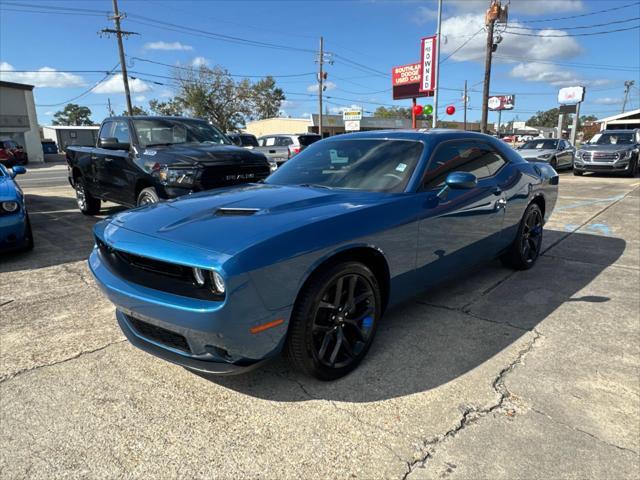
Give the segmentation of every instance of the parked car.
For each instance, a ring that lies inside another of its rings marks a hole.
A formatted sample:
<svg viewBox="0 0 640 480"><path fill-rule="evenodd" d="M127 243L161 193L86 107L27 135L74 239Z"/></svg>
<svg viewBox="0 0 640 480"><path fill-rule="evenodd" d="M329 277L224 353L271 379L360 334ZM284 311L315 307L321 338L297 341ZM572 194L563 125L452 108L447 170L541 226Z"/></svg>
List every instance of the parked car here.
<svg viewBox="0 0 640 480"><path fill-rule="evenodd" d="M310 145L321 139L320 135L316 134L276 134L274 135L266 135L258 138L258 150L264 153L275 160L278 165L280 165L302 151Z"/></svg>
<svg viewBox="0 0 640 480"><path fill-rule="evenodd" d="M24 195L21 189L15 180L16 175L27 173L23 166L15 166L11 168L7 168L0 163L0 252L12 250L31 250L34 246L32 231L26 207Z"/></svg>
<svg viewBox="0 0 640 480"><path fill-rule="evenodd" d="M271 172L270 163L264 154L235 146L215 127L202 120L179 117L111 117L102 122L96 147L68 147L66 153L69 181L75 190L78 207L85 214L97 214L103 200L133 207L176 197L198 191L257 181L266 178Z"/></svg>
<svg viewBox="0 0 640 480"><path fill-rule="evenodd" d="M232 142L234 144L242 147L251 149L258 146L258 140L254 135L245 133L228 133L227 136Z"/></svg>
<svg viewBox="0 0 640 480"><path fill-rule="evenodd" d="M540 162L546 162L555 169L568 168L573 168L575 152L575 148L571 145L569 141L562 139L535 139L526 142L517 149L521 156L527 161Z"/></svg>
<svg viewBox="0 0 640 480"><path fill-rule="evenodd" d="M201 193L115 215L93 227L97 244L88 261L99 286L116 306L118 323L132 344L150 353L193 370L222 374L240 373L284 351L294 366L309 374L325 380L341 377L357 366L370 347L385 309L496 256L515 269L531 269L540 253L544 225L557 201L558 175L548 164L531 165L505 144L485 134L434 129L426 133L411 131L362 132L337 136L316 143L284 165L262 183Z"/></svg>
<svg viewBox="0 0 640 480"><path fill-rule="evenodd" d="M26 165L28 162L28 157L22 146L10 139L0 139L0 163L9 168L13 167L15 165Z"/></svg>
<svg viewBox="0 0 640 480"><path fill-rule="evenodd" d="M574 174L579 176L586 172L601 172L622 173L633 178L638 172L638 167L640 147L640 128L631 130L605 130L596 134L576 152Z"/></svg>

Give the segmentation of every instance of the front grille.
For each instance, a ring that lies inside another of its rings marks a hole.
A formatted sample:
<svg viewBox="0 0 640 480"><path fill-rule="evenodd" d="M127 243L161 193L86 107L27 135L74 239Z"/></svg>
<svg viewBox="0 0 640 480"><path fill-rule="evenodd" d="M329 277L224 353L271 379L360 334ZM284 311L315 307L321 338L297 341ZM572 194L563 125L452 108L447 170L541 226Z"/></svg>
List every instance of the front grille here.
<svg viewBox="0 0 640 480"><path fill-rule="evenodd" d="M614 152L585 152L583 159L584 161L593 162L607 162L607 163L616 161L618 158L618 154Z"/></svg>
<svg viewBox="0 0 640 480"><path fill-rule="evenodd" d="M256 182L265 178L270 175L270 167L268 163L262 164L244 165L238 164L209 166L204 169L200 178L201 189L205 190L247 183Z"/></svg>
<svg viewBox="0 0 640 480"><path fill-rule="evenodd" d="M147 339L168 347L182 351L186 353L192 353L184 336L171 331L143 321L132 316L126 315L127 320L137 333L141 336Z"/></svg>
<svg viewBox="0 0 640 480"><path fill-rule="evenodd" d="M224 299L224 295L214 293L209 287L196 285L191 267L181 265L148 258L115 249L96 238L97 245L100 251L101 257L112 270L127 281L160 291L188 297L211 301L220 301Z"/></svg>

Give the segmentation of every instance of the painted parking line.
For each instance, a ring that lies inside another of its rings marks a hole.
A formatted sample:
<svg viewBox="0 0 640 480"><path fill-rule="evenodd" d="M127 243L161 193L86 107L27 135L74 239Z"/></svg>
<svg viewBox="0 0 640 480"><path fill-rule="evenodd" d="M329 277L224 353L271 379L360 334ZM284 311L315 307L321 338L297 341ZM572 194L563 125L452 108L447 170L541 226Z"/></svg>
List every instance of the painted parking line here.
<svg viewBox="0 0 640 480"><path fill-rule="evenodd" d="M581 207L591 205L602 203L611 203L620 200L625 197L625 193L611 197L578 202L574 203L564 206L555 208L555 211L562 211Z"/></svg>

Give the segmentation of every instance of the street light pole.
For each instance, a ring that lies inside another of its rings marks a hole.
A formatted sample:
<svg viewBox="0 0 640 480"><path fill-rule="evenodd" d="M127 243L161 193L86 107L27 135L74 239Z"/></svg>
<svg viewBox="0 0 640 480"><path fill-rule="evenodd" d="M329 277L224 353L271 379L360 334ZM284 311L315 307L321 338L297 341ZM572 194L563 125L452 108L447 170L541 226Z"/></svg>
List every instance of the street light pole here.
<svg viewBox="0 0 640 480"><path fill-rule="evenodd" d="M319 128L318 132L322 138L323 128L323 80L324 82L323 74L324 53L323 42L323 36L320 37L319 54L318 62L319 66L318 85L319 118L318 127Z"/></svg>
<svg viewBox="0 0 640 480"><path fill-rule="evenodd" d="M432 128L437 128L438 103L439 86L440 68L440 53L441 31L442 4L442 0L438 0L438 5L437 35L436 50L436 86L434 92L434 106L432 118Z"/></svg>

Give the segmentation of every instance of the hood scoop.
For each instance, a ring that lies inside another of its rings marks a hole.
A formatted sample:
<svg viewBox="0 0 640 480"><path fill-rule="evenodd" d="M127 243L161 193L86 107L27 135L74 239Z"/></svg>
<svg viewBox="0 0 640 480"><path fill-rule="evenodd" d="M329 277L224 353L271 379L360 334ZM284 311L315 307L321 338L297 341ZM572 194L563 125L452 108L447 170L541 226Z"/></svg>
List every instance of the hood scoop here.
<svg viewBox="0 0 640 480"><path fill-rule="evenodd" d="M218 208L215 212L215 216L249 216L253 215L260 210L256 208L227 208L221 207L223 208Z"/></svg>

